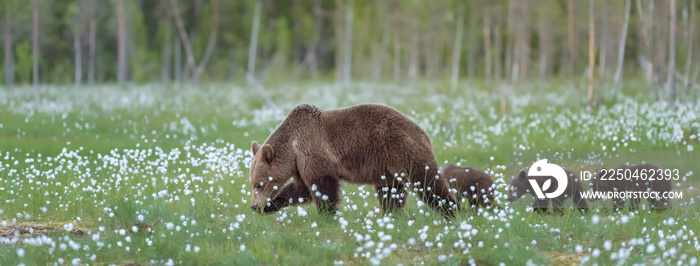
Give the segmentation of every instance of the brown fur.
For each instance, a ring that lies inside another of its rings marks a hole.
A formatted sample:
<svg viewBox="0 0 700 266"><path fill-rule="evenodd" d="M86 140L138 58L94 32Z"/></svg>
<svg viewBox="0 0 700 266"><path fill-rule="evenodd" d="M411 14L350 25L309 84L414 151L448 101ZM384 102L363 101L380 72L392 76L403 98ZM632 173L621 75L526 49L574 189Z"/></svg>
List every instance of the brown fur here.
<svg viewBox="0 0 700 266"><path fill-rule="evenodd" d="M469 202L470 206L491 206L494 202L494 191L493 182L490 176L481 170L470 167L462 167L449 164L441 167L439 172L441 176L449 180L451 187L456 190L455 195L461 200Z"/></svg>
<svg viewBox="0 0 700 266"><path fill-rule="evenodd" d="M651 164L641 164L637 165L622 165L603 173L601 168L596 170L596 175L591 178L591 190L604 192L615 191L655 191L660 193L671 191L672 187L671 180L653 178L655 180L644 180L637 178L624 179L620 180L612 177L618 169L624 170L629 169L632 174L635 172L643 169L648 171L653 170L659 170L660 168ZM671 202L665 198L660 199L648 198L648 201L652 208L666 208L671 207ZM614 208L618 209L624 207L626 203L624 199L616 198L612 199ZM641 199L630 199L630 208L637 208ZM605 178L614 180L601 180L602 174L607 174Z"/></svg>
<svg viewBox="0 0 700 266"><path fill-rule="evenodd" d="M580 194L583 190L582 182L575 174L570 171L565 169L568 179L568 183L565 192L557 198L551 199L552 207L556 210L561 210L564 206L565 199L572 198L573 203L580 211L584 211L589 208L587 202ZM525 171L521 171L518 175L511 180L509 187L509 195L508 200L512 202L522 198L526 193L536 197L535 193L531 188L531 184L529 183L527 174ZM532 204L534 209L539 212L545 212L548 210L550 199L539 199L535 198L535 202ZM531 178L536 180L539 185L543 184L546 180L551 179L555 183L547 190L542 193L546 193L554 191L558 185L553 177L539 176Z"/></svg>
<svg viewBox="0 0 700 266"><path fill-rule="evenodd" d="M255 142L251 145L254 155L250 170L250 182L253 188L252 208L257 211L274 212L284 207L313 201L321 212L334 213L339 199L340 180L352 183L374 185L384 211L389 212L401 209L406 203L406 187L410 185L423 201L445 216L453 216L460 206L449 190L448 180L437 176L437 166L429 137L417 124L393 108L381 105L367 104L332 110L323 110L311 105L300 105L293 109L288 116L268 138L262 146ZM292 176L294 180L284 186Z"/></svg>

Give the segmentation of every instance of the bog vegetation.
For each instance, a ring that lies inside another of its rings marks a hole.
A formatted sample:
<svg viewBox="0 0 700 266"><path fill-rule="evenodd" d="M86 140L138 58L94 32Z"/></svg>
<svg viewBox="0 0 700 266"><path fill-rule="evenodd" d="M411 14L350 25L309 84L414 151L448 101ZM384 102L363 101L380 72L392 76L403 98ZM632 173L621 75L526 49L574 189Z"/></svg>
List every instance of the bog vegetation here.
<svg viewBox="0 0 700 266"><path fill-rule="evenodd" d="M568 83L533 82L501 88L510 92L499 97L482 83L467 83L454 90L443 84L421 83L405 86L374 84L332 85L324 84L280 85L268 87L271 97L282 100L279 109L270 108L251 88L228 84L209 85L200 90L188 85L99 86L87 88L44 86L37 88L20 87L0 89L0 265L171 263L224 264L287 263L291 264L398 263L506 263L513 264L586 263L613 264L621 263L696 264L700 253L698 208L675 208L658 213L645 208L615 212L597 207L583 214L573 208L561 214L540 214L505 204L505 187L511 177L506 174L509 152L544 150L640 150L691 151L699 146L700 106L697 102L680 102L674 111L667 111L667 104L654 101L643 86L632 83L621 90L608 89L596 99L596 112L588 113L585 92ZM372 187L345 184L338 216L321 218L313 205L288 208L271 215L257 215L250 210L251 189L247 177L251 158L250 144L252 140L263 141L290 110L299 103L311 103L325 109L370 102L395 106L425 129L433 141L437 161L481 168L493 177L503 209L465 209L453 220L446 220L411 196L404 214L382 215ZM697 181L673 188L687 193L683 201L698 202Z"/></svg>

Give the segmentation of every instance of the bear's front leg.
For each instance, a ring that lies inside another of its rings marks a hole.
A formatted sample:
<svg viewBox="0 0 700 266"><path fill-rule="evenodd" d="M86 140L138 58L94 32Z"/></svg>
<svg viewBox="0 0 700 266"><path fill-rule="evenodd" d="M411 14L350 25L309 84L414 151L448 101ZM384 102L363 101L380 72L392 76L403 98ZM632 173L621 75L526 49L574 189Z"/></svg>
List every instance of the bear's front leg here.
<svg viewBox="0 0 700 266"><path fill-rule="evenodd" d="M339 200L339 193L340 187L339 178L332 176L328 175L320 178L314 179L310 184L310 189L311 197L315 203L318 209L321 214L328 214L332 215L336 213L337 207Z"/></svg>
<svg viewBox="0 0 700 266"><path fill-rule="evenodd" d="M535 212L541 213L545 213L548 211L549 203L549 199L537 199L537 197L533 203L533 208Z"/></svg>
<svg viewBox="0 0 700 266"><path fill-rule="evenodd" d="M285 207L308 203L310 200L311 195L308 188L302 182L295 180L283 188L279 195L266 206L262 212L269 213L275 212Z"/></svg>

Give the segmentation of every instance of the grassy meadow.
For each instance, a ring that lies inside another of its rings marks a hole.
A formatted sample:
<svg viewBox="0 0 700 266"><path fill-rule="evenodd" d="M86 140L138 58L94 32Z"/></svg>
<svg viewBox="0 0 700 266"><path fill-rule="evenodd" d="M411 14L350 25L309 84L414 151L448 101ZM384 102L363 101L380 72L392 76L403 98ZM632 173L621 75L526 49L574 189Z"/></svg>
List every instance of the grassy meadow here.
<svg viewBox="0 0 700 266"><path fill-rule="evenodd" d="M505 207L493 210L465 208L454 220L445 220L411 195L404 213L382 215L372 186L343 185L342 202L336 217L320 217L313 204L287 208L272 215L257 215L250 210L251 189L248 180L251 141L263 142L294 106L305 102L327 109L363 103L382 103L397 108L418 123L431 136L438 162L458 163L487 170L502 193L512 177L506 172L511 151L693 151L700 148L700 102L681 102L673 113L666 110L666 103L656 102L644 85L631 82L623 88L597 87L595 113L589 114L586 108L586 92L567 83L527 83L516 85L487 85L476 82L451 89L443 84L420 83L403 86L358 83L349 85L320 84L276 85L268 88L281 109L270 109L252 88L229 84L205 85L201 90L189 85L150 85L83 87L0 88L0 265L93 264L183 264L226 265L273 264L295 265L366 264L510 264L632 264L637 263L694 265L700 256L700 205L654 212L646 208L616 212L600 207L584 213L569 209L562 214L540 214L506 205L503 192L498 200ZM674 189L688 192L685 202L700 201L697 190L700 183L688 182ZM154 222L162 218L153 231L136 224Z"/></svg>

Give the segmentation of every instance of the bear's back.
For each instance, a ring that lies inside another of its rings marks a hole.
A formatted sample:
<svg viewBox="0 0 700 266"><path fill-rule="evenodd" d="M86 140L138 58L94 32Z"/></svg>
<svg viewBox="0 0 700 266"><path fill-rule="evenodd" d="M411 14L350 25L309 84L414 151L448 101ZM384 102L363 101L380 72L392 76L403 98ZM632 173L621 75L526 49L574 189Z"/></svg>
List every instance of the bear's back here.
<svg viewBox="0 0 700 266"><path fill-rule="evenodd" d="M461 193L471 190L473 186L475 190L479 190L483 189L488 191L493 184L493 182L490 176L481 170L469 167L462 167L449 164L440 168L441 175L449 180L452 187L456 189Z"/></svg>
<svg viewBox="0 0 700 266"><path fill-rule="evenodd" d="M343 145L353 145L370 146L374 145L385 146L390 142L394 148L407 149L413 146L426 146L432 149L432 145L429 138L423 129L410 119L394 108L377 104L363 104L340 109L326 110L322 111L321 116L321 125L324 129L330 142L339 142Z"/></svg>

